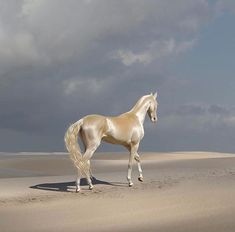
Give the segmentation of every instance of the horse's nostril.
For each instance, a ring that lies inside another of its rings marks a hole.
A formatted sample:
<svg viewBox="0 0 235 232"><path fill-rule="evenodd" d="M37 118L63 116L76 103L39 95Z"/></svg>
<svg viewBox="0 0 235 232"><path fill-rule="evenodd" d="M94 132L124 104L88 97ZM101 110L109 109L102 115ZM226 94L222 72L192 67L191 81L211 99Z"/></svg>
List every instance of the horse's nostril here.
<svg viewBox="0 0 235 232"><path fill-rule="evenodd" d="M153 117L153 121L156 121L156 117Z"/></svg>

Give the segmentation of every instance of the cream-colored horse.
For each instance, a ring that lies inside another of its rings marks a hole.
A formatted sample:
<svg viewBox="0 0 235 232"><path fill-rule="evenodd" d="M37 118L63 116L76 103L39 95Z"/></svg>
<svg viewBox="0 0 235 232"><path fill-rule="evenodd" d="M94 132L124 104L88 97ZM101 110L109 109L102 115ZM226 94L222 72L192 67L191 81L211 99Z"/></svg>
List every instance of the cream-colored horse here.
<svg viewBox="0 0 235 232"><path fill-rule="evenodd" d="M157 122L157 93L141 97L133 108L127 112L115 117L110 117L98 115L89 115L72 124L68 129L65 135L65 143L70 156L78 170L78 176L76 182L76 192L80 191L80 179L83 174L87 179L90 189L93 188L90 172L90 159L100 144L102 140L109 143L122 145L128 149L130 153L128 167L128 172L127 179L130 187L134 184L131 179L132 165L134 159L137 161L139 173L138 181L143 181L143 176L140 162L140 158L137 152L138 150L139 144L144 135L144 129L143 125L145 118L147 112L152 122ZM85 152L82 156L78 142L78 134L84 144Z"/></svg>

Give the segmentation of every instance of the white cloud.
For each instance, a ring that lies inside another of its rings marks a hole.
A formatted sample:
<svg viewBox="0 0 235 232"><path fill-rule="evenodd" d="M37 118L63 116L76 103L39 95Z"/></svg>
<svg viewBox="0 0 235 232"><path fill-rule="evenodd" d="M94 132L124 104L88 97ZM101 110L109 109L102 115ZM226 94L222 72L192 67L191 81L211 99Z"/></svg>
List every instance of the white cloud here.
<svg viewBox="0 0 235 232"><path fill-rule="evenodd" d="M187 41L181 41L177 43L174 38L168 39L170 40L156 41L152 42L144 52L140 53L133 53L132 51L128 50L124 50L120 49L115 52L114 53L111 57L113 59L119 59L124 65L129 66L136 63L143 64L148 64L152 62L152 61L156 62L168 56L172 58L173 56L178 55L189 50L190 49L194 46L196 39L194 39Z"/></svg>
<svg viewBox="0 0 235 232"><path fill-rule="evenodd" d="M158 59L162 57L178 55L181 53L185 52L193 47L195 43L195 39L188 40L176 41L177 40L173 38L169 38L171 39L160 41L154 41L150 46L150 47L149 51L152 53L153 57L158 58Z"/></svg>
<svg viewBox="0 0 235 232"><path fill-rule="evenodd" d="M195 44L197 41L197 39L196 38L189 40L185 41L181 41L178 45L176 49L176 53L178 54L181 53L186 52L191 49L192 49Z"/></svg>
<svg viewBox="0 0 235 232"><path fill-rule="evenodd" d="M63 81L63 90L65 95L73 95L75 92L75 94L82 90L87 89L87 91L92 92L92 94L99 93L103 88L108 86L110 83L110 79L109 81L105 80L100 80L92 78L81 79L75 78L71 78L73 79L67 79Z"/></svg>
<svg viewBox="0 0 235 232"><path fill-rule="evenodd" d="M152 59L152 56L147 52L143 53L135 54L131 51L118 50L112 57L112 58L116 59L120 59L123 64L127 66L129 66L135 63L139 63L144 64L150 63Z"/></svg>

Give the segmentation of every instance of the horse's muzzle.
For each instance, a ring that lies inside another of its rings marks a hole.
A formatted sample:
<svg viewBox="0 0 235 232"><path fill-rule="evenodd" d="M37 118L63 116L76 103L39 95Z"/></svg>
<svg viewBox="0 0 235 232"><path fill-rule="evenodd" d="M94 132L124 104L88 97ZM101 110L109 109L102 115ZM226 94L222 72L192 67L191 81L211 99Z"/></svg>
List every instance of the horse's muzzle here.
<svg viewBox="0 0 235 232"><path fill-rule="evenodd" d="M154 124L155 123L157 122L157 117L152 117L151 120Z"/></svg>

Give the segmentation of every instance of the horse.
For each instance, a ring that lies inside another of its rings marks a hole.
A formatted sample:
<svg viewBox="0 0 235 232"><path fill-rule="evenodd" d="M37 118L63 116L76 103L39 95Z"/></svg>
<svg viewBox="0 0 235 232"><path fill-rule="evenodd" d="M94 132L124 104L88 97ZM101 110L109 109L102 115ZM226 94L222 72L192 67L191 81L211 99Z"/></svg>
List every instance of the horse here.
<svg viewBox="0 0 235 232"><path fill-rule="evenodd" d="M65 134L64 141L71 158L78 172L76 182L76 192L80 192L80 180L82 176L86 177L90 190L93 189L91 170L90 165L90 160L94 153L101 143L101 141L113 144L118 144L124 146L129 152L129 159L127 176L127 180L130 187L134 185L131 178L133 160L136 160L138 167L139 175L138 180L143 182L143 174L141 166L140 157L138 153L138 150L140 142L144 136L144 129L143 124L147 113L152 122L156 123L158 119L157 116L157 109L158 105L157 98L157 93L146 95L141 97L130 111L127 112L115 117L99 115L88 115L82 118L71 125L70 125ZM84 154L81 152L78 141L78 136L79 136L84 146L85 150Z"/></svg>

